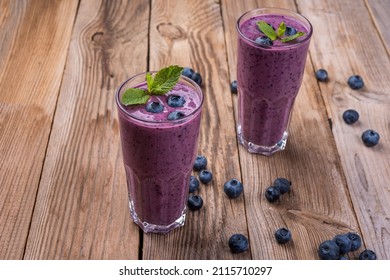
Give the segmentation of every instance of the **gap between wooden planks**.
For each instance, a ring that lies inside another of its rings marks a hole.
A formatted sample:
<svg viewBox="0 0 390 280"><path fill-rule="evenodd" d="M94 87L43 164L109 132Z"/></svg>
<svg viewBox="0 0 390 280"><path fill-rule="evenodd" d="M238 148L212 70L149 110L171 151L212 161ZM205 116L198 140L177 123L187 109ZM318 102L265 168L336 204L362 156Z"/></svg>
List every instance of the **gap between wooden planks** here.
<svg viewBox="0 0 390 280"><path fill-rule="evenodd" d="M139 255L139 230L130 219L125 175L119 138L117 115L114 93L119 84L134 75L147 69L149 1L108 1L82 0L80 4L71 40L67 62L45 163L25 254L25 259L137 259Z"/></svg>

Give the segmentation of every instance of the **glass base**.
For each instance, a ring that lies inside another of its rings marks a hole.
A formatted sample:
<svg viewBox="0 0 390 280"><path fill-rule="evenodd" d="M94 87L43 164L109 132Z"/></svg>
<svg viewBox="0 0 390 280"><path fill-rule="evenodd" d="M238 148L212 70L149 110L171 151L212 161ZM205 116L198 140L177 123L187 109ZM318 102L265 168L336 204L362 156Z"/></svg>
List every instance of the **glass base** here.
<svg viewBox="0 0 390 280"><path fill-rule="evenodd" d="M269 156L275 153L276 152L284 150L286 146L288 136L288 132L286 130L283 134L282 139L279 140L275 145L271 146L264 146L255 144L244 139L241 128L240 124L237 128L238 138L239 143L243 145L247 150L248 152L253 153Z"/></svg>
<svg viewBox="0 0 390 280"><path fill-rule="evenodd" d="M186 212L186 208L183 209L182 214L181 216L172 223L168 225L161 225L149 224L151 223L141 221L135 211L133 202L131 200L129 203L130 213L133 220L145 233L158 233L165 234L176 228L183 226L185 222Z"/></svg>

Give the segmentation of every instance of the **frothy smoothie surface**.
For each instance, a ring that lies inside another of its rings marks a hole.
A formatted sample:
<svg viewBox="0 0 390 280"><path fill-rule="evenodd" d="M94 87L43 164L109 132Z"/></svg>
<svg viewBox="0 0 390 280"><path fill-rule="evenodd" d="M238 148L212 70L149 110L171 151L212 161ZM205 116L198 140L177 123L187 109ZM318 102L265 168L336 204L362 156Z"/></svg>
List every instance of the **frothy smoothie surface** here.
<svg viewBox="0 0 390 280"><path fill-rule="evenodd" d="M272 26L274 30L277 30L282 21L286 24L284 25L294 28L299 32L304 32L306 34L294 40L289 42L283 43L279 40L276 40L273 42L275 47L280 46L287 46L295 44L300 42L306 39L308 35L309 31L301 22L294 19L290 17L282 15L263 15L259 16L256 16L249 19L242 23L240 27L241 32L250 40L255 41L258 37L265 36L260 30L257 24L258 21L264 21Z"/></svg>
<svg viewBox="0 0 390 280"><path fill-rule="evenodd" d="M168 116L173 112L180 112L184 117L193 114L196 109L200 107L201 103L200 97L196 94L193 93L193 89L183 83L179 83L174 86L174 88L166 94L162 95L152 95L147 104L137 105L125 106L127 112L130 116L143 121L161 123L165 122L169 122ZM163 107L163 111L158 113L154 113L146 111L146 105L152 102L156 102L160 103ZM171 96L180 97L184 98L184 104L181 106L173 107L168 104L168 98ZM144 84L137 87L137 88L146 89L146 84Z"/></svg>

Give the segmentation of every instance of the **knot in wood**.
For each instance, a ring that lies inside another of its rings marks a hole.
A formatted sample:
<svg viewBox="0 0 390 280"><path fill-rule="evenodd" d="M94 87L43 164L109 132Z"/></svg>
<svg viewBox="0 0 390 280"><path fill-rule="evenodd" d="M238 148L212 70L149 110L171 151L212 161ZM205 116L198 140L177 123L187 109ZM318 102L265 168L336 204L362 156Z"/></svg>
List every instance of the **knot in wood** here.
<svg viewBox="0 0 390 280"><path fill-rule="evenodd" d="M157 29L160 34L165 37L172 39L172 40L183 39L186 37L185 34L184 30L180 27L172 24L173 23L161 23L157 25Z"/></svg>

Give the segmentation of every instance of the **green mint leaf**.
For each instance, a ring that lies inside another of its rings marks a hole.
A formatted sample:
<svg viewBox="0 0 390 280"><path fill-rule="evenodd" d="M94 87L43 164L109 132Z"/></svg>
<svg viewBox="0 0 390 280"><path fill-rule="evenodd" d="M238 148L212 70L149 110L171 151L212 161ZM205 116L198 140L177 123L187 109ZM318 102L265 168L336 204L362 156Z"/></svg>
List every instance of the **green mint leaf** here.
<svg viewBox="0 0 390 280"><path fill-rule="evenodd" d="M150 96L147 91L142 89L136 88L130 88L126 90L122 96L121 100L122 104L127 105L146 104L150 97Z"/></svg>
<svg viewBox="0 0 390 280"><path fill-rule="evenodd" d="M305 32L297 32L296 34L286 37L282 38L281 41L282 42L284 43L287 42L294 40L297 38L301 37L301 36L305 35Z"/></svg>
<svg viewBox="0 0 390 280"><path fill-rule="evenodd" d="M286 26L284 22L282 21L279 26L277 30L277 36L279 37L283 36L286 30Z"/></svg>
<svg viewBox="0 0 390 280"><path fill-rule="evenodd" d="M153 84L153 80L154 80L150 73L146 73L146 77L148 92L152 92L151 91Z"/></svg>
<svg viewBox="0 0 390 280"><path fill-rule="evenodd" d="M273 41L277 39L277 34L273 28L264 21L259 21L255 23L258 25L258 26L261 32L263 33L269 38Z"/></svg>
<svg viewBox="0 0 390 280"><path fill-rule="evenodd" d="M184 68L177 65L174 65L164 68L157 72L153 78L153 80L150 91L148 92L152 95L162 95L166 93L172 89L175 86L179 79L183 69Z"/></svg>

